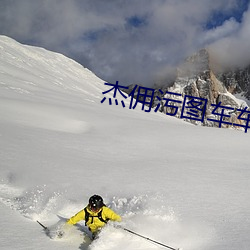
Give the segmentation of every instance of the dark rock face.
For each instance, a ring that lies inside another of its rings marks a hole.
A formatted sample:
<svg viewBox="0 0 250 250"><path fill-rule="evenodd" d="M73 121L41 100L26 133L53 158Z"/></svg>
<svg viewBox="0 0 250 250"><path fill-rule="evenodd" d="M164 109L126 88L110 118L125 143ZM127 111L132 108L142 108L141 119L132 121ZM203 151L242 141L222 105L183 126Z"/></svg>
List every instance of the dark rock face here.
<svg viewBox="0 0 250 250"><path fill-rule="evenodd" d="M229 92L233 94L238 94L239 92L243 96L249 100L250 100L250 66L247 67L243 69L241 69L232 70L219 74L218 75L218 79L224 83Z"/></svg>

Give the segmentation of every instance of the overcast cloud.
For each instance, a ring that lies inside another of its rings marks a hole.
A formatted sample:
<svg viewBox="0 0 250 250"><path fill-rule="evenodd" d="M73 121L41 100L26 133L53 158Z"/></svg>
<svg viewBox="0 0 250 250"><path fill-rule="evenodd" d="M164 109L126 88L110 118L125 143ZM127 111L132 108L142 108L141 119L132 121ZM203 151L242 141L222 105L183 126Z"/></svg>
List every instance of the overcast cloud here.
<svg viewBox="0 0 250 250"><path fill-rule="evenodd" d="M210 46L219 61L229 64L250 62L250 10L246 8L250 0L122 0L22 0L0 0L0 34L4 34L24 43L41 46L54 51L60 52L78 61L106 81L114 81L118 80L124 84L137 83L148 85L165 78L168 72L184 58L201 48ZM241 19L242 11L244 14Z"/></svg>

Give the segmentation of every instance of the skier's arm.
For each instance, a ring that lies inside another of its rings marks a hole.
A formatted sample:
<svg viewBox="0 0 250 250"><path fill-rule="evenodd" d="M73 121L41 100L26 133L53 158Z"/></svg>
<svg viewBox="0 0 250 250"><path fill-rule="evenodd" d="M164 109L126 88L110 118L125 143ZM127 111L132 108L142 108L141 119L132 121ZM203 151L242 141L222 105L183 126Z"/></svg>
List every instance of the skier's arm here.
<svg viewBox="0 0 250 250"><path fill-rule="evenodd" d="M120 216L120 215L117 214L112 210L106 207L105 208L105 216L106 218L111 220L114 221L120 222L122 220Z"/></svg>
<svg viewBox="0 0 250 250"><path fill-rule="evenodd" d="M69 219L67 222L67 224L73 225L80 221L80 220L84 220L85 216L85 212L84 209L80 211Z"/></svg>

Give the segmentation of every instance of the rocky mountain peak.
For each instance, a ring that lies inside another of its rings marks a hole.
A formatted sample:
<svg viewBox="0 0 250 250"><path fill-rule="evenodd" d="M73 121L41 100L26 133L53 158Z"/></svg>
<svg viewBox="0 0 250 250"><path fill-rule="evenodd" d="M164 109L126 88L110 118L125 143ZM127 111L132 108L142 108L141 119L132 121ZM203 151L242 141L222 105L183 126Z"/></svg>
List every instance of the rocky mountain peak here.
<svg viewBox="0 0 250 250"><path fill-rule="evenodd" d="M194 76L206 74L207 71L209 71L210 67L209 52L205 49L201 49L200 51L189 57L178 67L177 72L177 77L194 77Z"/></svg>
<svg viewBox="0 0 250 250"><path fill-rule="evenodd" d="M202 122L186 118L187 121L197 124L201 124L205 126L217 126L217 122L211 121L212 116L214 121L216 117L214 110L214 106L219 103L222 106L227 107L235 122L239 109L247 107L247 103L243 100L236 98L232 93L243 91L243 88L250 85L250 66L249 71L229 72L221 74L214 73L212 62L208 49L203 49L188 58L177 68L177 76L173 84L167 88L167 91L178 94L178 98L175 97L171 108L170 105L165 106L166 102L163 102L162 107L163 112L168 114L175 113L176 109L173 106L178 107L178 111L175 116L179 117L183 117L183 111L182 107L185 97L185 96L201 98L202 99L207 100L205 113ZM170 94L165 94L165 100L170 99L174 96ZM233 123L232 118L226 118L224 119ZM222 125L226 127L230 127L234 125ZM179 101L179 103L175 102ZM171 104L171 102L167 103ZM219 112L218 108L217 112Z"/></svg>
<svg viewBox="0 0 250 250"><path fill-rule="evenodd" d="M184 95L188 95L207 99L209 104L215 103L219 95L228 91L222 82L218 80L211 68L210 63L210 56L208 50L202 49L193 55L187 58L184 63L180 65L177 71L178 72L177 77L171 89L178 89Z"/></svg>
<svg viewBox="0 0 250 250"><path fill-rule="evenodd" d="M250 64L248 67L228 70L224 72L220 73L217 74L217 78L224 83L225 86L230 93L235 94L240 94L240 95L248 100L250 100Z"/></svg>

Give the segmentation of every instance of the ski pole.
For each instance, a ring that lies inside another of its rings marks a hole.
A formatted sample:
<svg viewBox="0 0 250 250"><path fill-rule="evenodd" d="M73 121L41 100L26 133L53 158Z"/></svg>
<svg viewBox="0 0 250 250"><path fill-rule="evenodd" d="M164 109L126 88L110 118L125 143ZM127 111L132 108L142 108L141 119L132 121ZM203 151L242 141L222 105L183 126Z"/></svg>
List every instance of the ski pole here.
<svg viewBox="0 0 250 250"><path fill-rule="evenodd" d="M42 223L37 220L37 223L43 227L45 229L43 230L48 230L48 228L42 224Z"/></svg>
<svg viewBox="0 0 250 250"><path fill-rule="evenodd" d="M144 236L130 230L125 228L121 228L124 230L130 233L145 239L152 242L167 248L173 250L181 250L178 248L174 248L166 245L162 243L156 241Z"/></svg>

